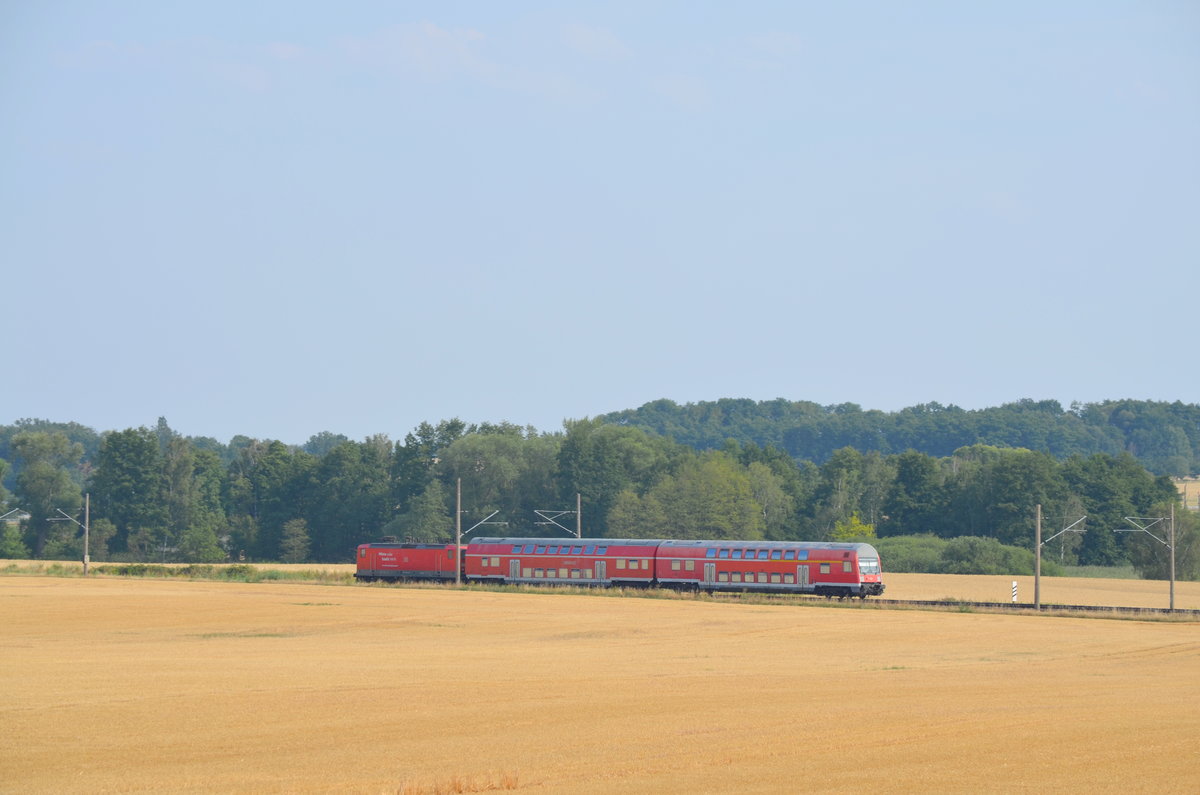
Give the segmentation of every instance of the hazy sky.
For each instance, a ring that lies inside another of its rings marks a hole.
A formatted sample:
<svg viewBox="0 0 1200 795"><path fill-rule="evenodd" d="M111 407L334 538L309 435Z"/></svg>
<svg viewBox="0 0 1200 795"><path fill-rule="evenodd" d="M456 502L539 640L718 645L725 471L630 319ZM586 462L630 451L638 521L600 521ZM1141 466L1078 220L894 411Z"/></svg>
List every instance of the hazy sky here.
<svg viewBox="0 0 1200 795"><path fill-rule="evenodd" d="M227 439L236 434L301 443L318 431L400 438L420 422L456 417L558 429L562 422L669 398L681 403L730 397L846 402L887 411L931 401L977 409L1027 397L1088 402L1113 398L1200 401L1196 349L1200 267L1200 5L1189 0L942 2L224 2L166 3L9 0L0 5L0 286L5 312L0 424L26 417L81 422L102 431L151 424L164 415L179 432Z"/></svg>

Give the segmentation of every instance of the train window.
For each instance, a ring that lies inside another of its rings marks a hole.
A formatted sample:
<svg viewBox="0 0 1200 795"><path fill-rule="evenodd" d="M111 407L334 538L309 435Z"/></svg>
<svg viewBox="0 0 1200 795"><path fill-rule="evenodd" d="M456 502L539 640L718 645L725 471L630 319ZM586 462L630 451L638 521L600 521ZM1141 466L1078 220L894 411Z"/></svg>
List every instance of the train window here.
<svg viewBox="0 0 1200 795"><path fill-rule="evenodd" d="M570 572L570 578L574 579L578 579L581 575L581 571L578 569L572 569Z"/></svg>
<svg viewBox="0 0 1200 795"><path fill-rule="evenodd" d="M782 550L772 550L770 553L770 560L782 560Z"/></svg>
<svg viewBox="0 0 1200 795"><path fill-rule="evenodd" d="M676 559L677 560L672 560L671 565L671 571L679 571L681 568L681 561Z"/></svg>
<svg viewBox="0 0 1200 795"><path fill-rule="evenodd" d="M522 577L527 579L532 577L532 569L525 566L522 570Z"/></svg>
<svg viewBox="0 0 1200 795"><path fill-rule="evenodd" d="M607 552L607 546L597 546L596 550L596 554L601 555L605 555Z"/></svg>
<svg viewBox="0 0 1200 795"><path fill-rule="evenodd" d="M718 573L718 582L729 582L729 574L725 572Z"/></svg>
<svg viewBox="0 0 1200 795"><path fill-rule="evenodd" d="M364 548L360 548L359 553L359 554L361 558L365 558L366 556L366 551L368 551Z"/></svg>
<svg viewBox="0 0 1200 795"><path fill-rule="evenodd" d="M560 568L558 571L559 578L564 579L568 578L568 569L564 568Z"/></svg>
<svg viewBox="0 0 1200 795"><path fill-rule="evenodd" d="M582 546L574 546L571 550L571 555L577 555L581 553L583 548Z"/></svg>
<svg viewBox="0 0 1200 795"><path fill-rule="evenodd" d="M535 550L535 554L544 554L546 551L546 547L543 545L538 545Z"/></svg>
<svg viewBox="0 0 1200 795"><path fill-rule="evenodd" d="M795 560L795 550L784 550L783 560Z"/></svg>
<svg viewBox="0 0 1200 795"><path fill-rule="evenodd" d="M728 559L730 556L730 550L726 549L721 549L718 554L719 559Z"/></svg>
<svg viewBox="0 0 1200 795"><path fill-rule="evenodd" d="M644 571L649 569L649 559L643 559L641 562L641 567Z"/></svg>
<svg viewBox="0 0 1200 795"><path fill-rule="evenodd" d="M551 546L547 548L547 554L557 554L558 552L558 547L556 546Z"/></svg>
<svg viewBox="0 0 1200 795"><path fill-rule="evenodd" d="M801 561L808 561L808 550L797 550L796 555L796 560Z"/></svg>
<svg viewBox="0 0 1200 795"><path fill-rule="evenodd" d="M706 550L706 558L715 558L717 555L717 550L714 548L710 548Z"/></svg>
<svg viewBox="0 0 1200 795"><path fill-rule="evenodd" d="M583 571L584 578L589 579L593 578L593 569L587 569Z"/></svg>
<svg viewBox="0 0 1200 795"><path fill-rule="evenodd" d="M616 569L626 569L626 561L623 559L616 559Z"/></svg>
<svg viewBox="0 0 1200 795"><path fill-rule="evenodd" d="M867 575L876 575L880 574L879 562L877 558L863 558L859 560L860 573Z"/></svg>
<svg viewBox="0 0 1200 795"><path fill-rule="evenodd" d="M738 560L742 559L742 550L738 549L732 550L732 559Z"/></svg>
<svg viewBox="0 0 1200 795"><path fill-rule="evenodd" d="M830 574L830 565L828 562L820 563L820 574Z"/></svg>
<svg viewBox="0 0 1200 795"><path fill-rule="evenodd" d="M530 554L534 552L535 548L535 544L526 544L523 551L524 554Z"/></svg>
<svg viewBox="0 0 1200 795"><path fill-rule="evenodd" d="M795 575L789 574L784 575L784 584L795 584Z"/></svg>
<svg viewBox="0 0 1200 795"><path fill-rule="evenodd" d="M446 550L448 559L452 559L454 556L454 551L450 549L448 549L449 550Z"/></svg>
<svg viewBox="0 0 1200 795"><path fill-rule="evenodd" d="M512 552L512 554L518 554L520 553L522 548L521 545L513 545Z"/></svg>
<svg viewBox="0 0 1200 795"><path fill-rule="evenodd" d="M763 549L758 551L757 559L762 560L767 560L769 556L769 550Z"/></svg>
<svg viewBox="0 0 1200 795"><path fill-rule="evenodd" d="M690 559L685 562L685 569L688 571L695 571L695 561Z"/></svg>
<svg viewBox="0 0 1200 795"><path fill-rule="evenodd" d="M843 562L843 572L848 573L852 572L852 562L848 560Z"/></svg>
<svg viewBox="0 0 1200 795"><path fill-rule="evenodd" d="M500 559L497 555L491 558L491 565L495 567L500 567Z"/></svg>
<svg viewBox="0 0 1200 795"><path fill-rule="evenodd" d="M544 570L540 568L536 568L534 571L534 578L544 578Z"/></svg>
<svg viewBox="0 0 1200 795"><path fill-rule="evenodd" d="M779 584L781 581L781 575L777 574L771 574L770 579L771 583L775 584Z"/></svg>
<svg viewBox="0 0 1200 795"><path fill-rule="evenodd" d="M590 555L594 553L594 549L595 549L594 545L587 545L584 550L584 554Z"/></svg>
<svg viewBox="0 0 1200 795"><path fill-rule="evenodd" d="M734 583L741 583L742 574L735 572L730 575L731 580L730 581Z"/></svg>
<svg viewBox="0 0 1200 795"><path fill-rule="evenodd" d="M764 584L768 582L768 574L764 572L760 572L757 576L758 576L758 582Z"/></svg>

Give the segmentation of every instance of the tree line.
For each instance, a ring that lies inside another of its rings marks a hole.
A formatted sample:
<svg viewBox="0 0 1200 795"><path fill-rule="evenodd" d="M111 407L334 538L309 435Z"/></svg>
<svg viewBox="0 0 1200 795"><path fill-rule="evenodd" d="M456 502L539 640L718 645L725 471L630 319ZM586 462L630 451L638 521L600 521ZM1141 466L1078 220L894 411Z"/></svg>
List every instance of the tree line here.
<svg viewBox="0 0 1200 795"><path fill-rule="evenodd" d="M682 405L669 400L653 401L638 408L604 415L607 422L639 427L700 449L720 449L728 439L782 449L798 460L827 461L835 451L847 447L890 454L912 449L942 458L963 447L977 444L1041 450L1061 459L1103 453L1114 456L1127 451L1153 473L1179 477L1200 473L1200 405L1132 400L1113 400L1062 407L1056 400L1024 400L975 411L930 402L893 412L865 410L852 402L828 406L782 399L758 402L745 399L723 399Z"/></svg>
<svg viewBox="0 0 1200 795"><path fill-rule="evenodd" d="M1179 577L1196 576L1197 519L1182 509L1171 479L1149 472L1129 452L1077 454L1061 459L1043 450L972 443L941 457L913 450L893 454L842 446L822 461L798 460L780 448L728 440L718 449L699 449L631 425L596 418L566 422L562 431L547 433L506 423L469 425L457 419L420 425L398 442L380 434L358 441L325 431L301 446L239 436L227 444L179 435L161 418L157 425L98 434L83 426L26 419L0 430L0 478L13 493L0 493L4 511L19 507L28 516L18 525L4 524L0 557L73 558L82 554L79 528L58 512L79 518L84 492L90 495L90 553L95 560L150 561L350 561L355 545L385 536L432 542L453 539L456 485L462 480L464 530L494 513L506 526L480 525L474 535L564 535L544 525L536 511L573 510L579 494L585 536L615 537L808 540L925 536L938 539L979 538L1028 549L1033 545L1033 506L1042 504L1048 532L1086 514L1088 533L1062 535L1052 551L1062 564L1134 565L1147 576L1164 576L1166 549L1145 534L1118 534L1128 516L1160 516L1176 505Z"/></svg>

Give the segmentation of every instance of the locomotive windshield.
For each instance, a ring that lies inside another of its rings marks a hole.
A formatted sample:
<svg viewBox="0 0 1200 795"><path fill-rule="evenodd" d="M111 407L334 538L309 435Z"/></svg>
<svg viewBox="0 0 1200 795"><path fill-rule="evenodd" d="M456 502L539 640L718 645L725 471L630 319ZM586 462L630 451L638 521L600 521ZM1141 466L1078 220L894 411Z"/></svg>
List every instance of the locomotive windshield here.
<svg viewBox="0 0 1200 795"><path fill-rule="evenodd" d="M875 575L880 574L880 567L878 558L860 558L859 563L859 570L862 575Z"/></svg>

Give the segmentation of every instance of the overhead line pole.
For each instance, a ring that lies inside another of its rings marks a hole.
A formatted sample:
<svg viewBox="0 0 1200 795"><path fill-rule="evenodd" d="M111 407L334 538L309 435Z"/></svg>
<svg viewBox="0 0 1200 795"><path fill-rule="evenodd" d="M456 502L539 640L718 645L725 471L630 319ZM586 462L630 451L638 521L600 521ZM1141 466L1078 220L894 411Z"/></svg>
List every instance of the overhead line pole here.
<svg viewBox="0 0 1200 795"><path fill-rule="evenodd" d="M457 479L456 498L456 511L455 515L456 523L455 559L456 585L461 585L461 540L462 536L461 525L461 518L462 514L461 505L461 495L462 487L461 477Z"/></svg>
<svg viewBox="0 0 1200 795"><path fill-rule="evenodd" d="M48 521L61 521L68 520L75 523L83 529L84 533L84 540L82 564L83 564L83 575L87 576L89 572L90 560L90 533L89 529L90 521L90 493L85 494L85 518L83 524L60 509L54 508L58 513L62 515L62 518L56 518L48 519Z"/></svg>
<svg viewBox="0 0 1200 795"><path fill-rule="evenodd" d="M1125 517L1126 521L1139 530L1146 533L1169 549L1170 580L1169 601L1169 609L1172 613L1175 609L1175 548L1176 544L1175 531L1175 516L1174 503L1172 500L1169 517ZM1168 540L1161 539L1148 529L1158 523L1169 519L1168 534ZM1117 529L1116 532L1134 532L1133 530L1123 529Z"/></svg>
<svg viewBox="0 0 1200 795"><path fill-rule="evenodd" d="M1040 597L1041 560L1042 534L1041 525L1042 519L1041 504L1037 504L1036 509L1035 532L1035 579L1034 602L1035 610L1040 610L1041 606Z"/></svg>
<svg viewBox="0 0 1200 795"><path fill-rule="evenodd" d="M1034 605L1036 610L1040 610L1041 605L1040 594L1041 560L1041 551L1043 546L1048 543L1068 532L1081 533L1087 531L1083 528L1074 529L1087 519L1086 515L1076 520L1054 535L1044 541L1042 539L1042 518L1041 507L1039 503L1036 507L1035 538L1035 594Z"/></svg>

